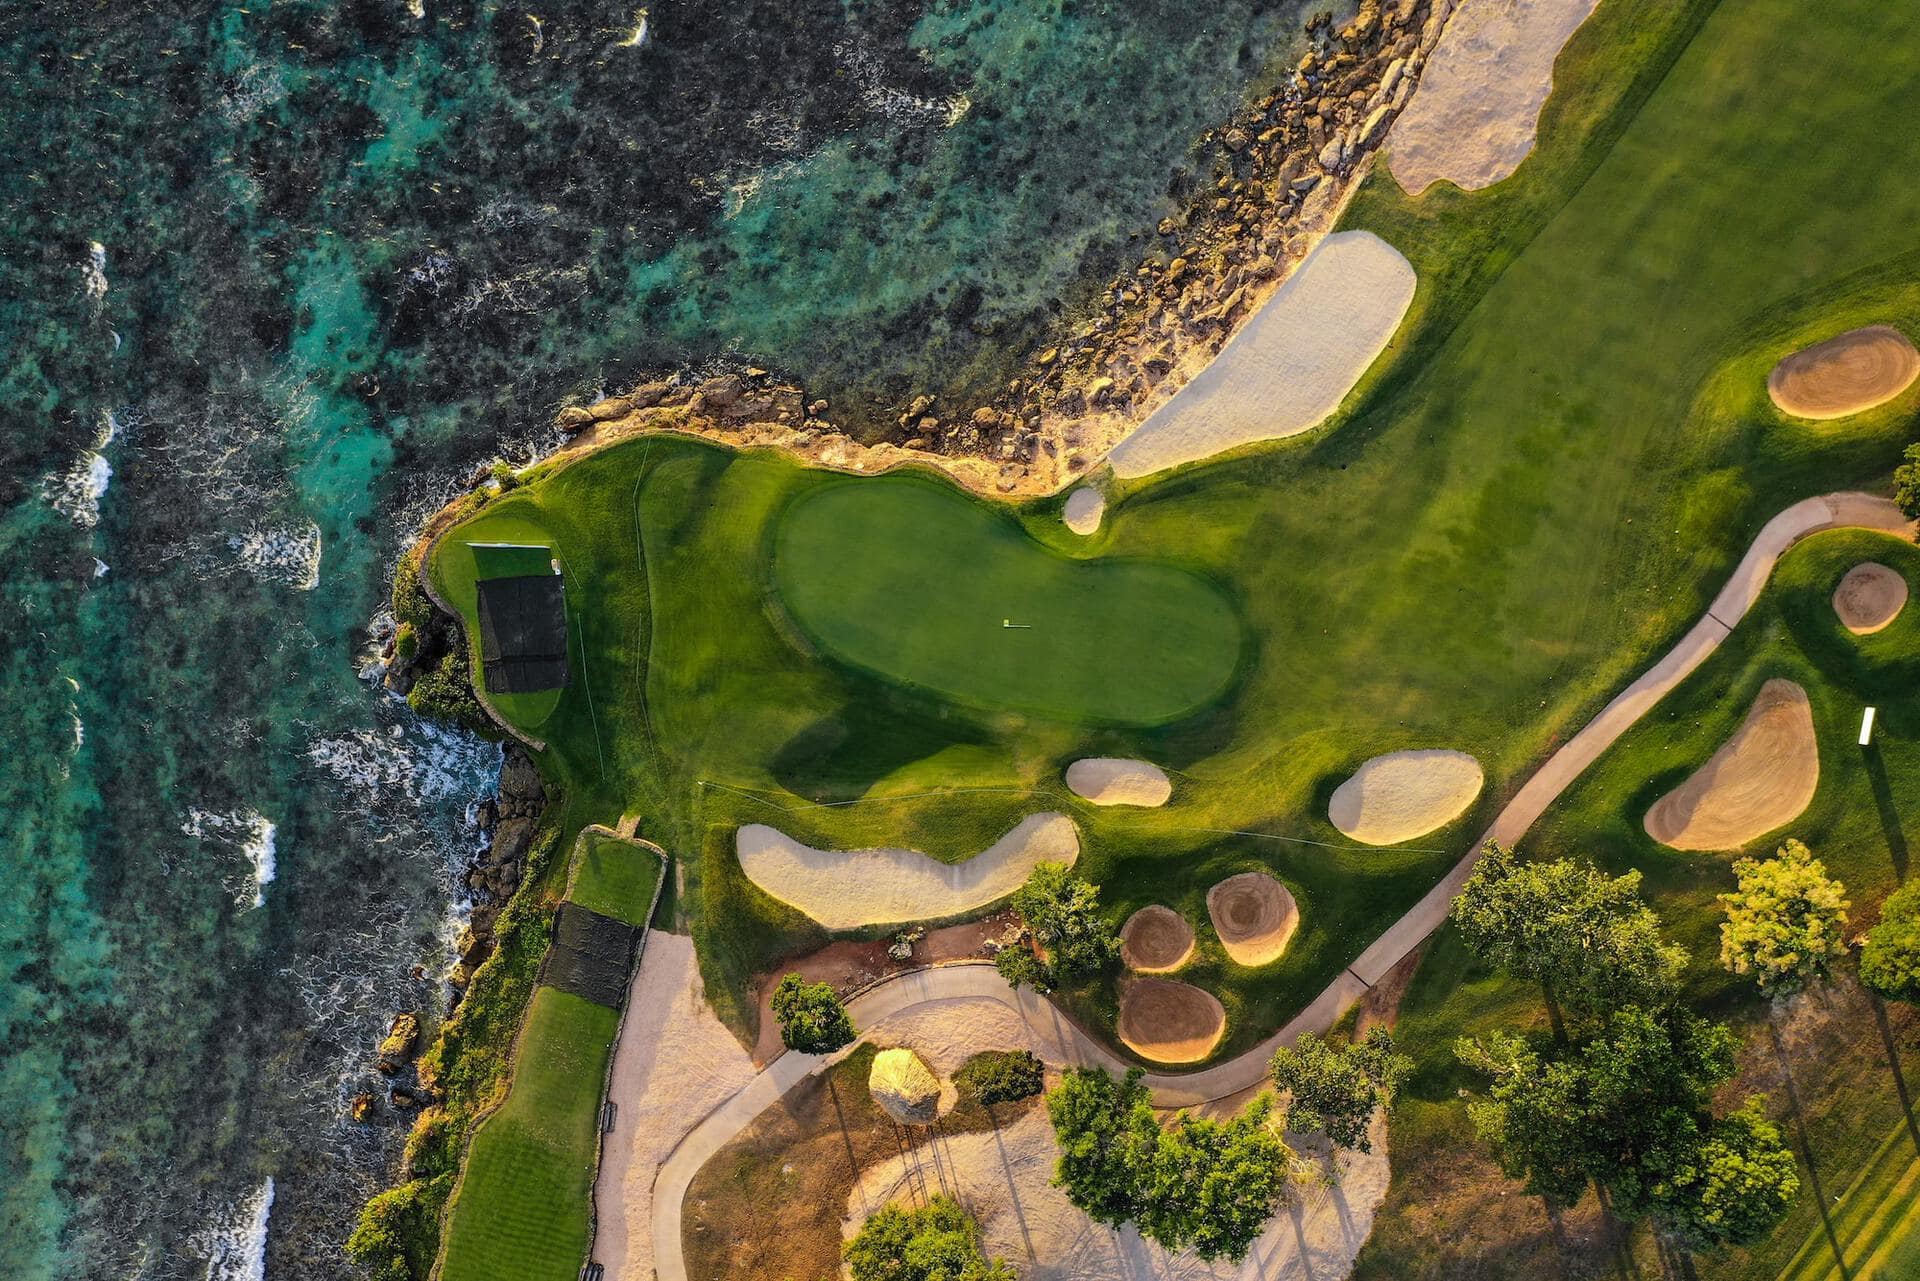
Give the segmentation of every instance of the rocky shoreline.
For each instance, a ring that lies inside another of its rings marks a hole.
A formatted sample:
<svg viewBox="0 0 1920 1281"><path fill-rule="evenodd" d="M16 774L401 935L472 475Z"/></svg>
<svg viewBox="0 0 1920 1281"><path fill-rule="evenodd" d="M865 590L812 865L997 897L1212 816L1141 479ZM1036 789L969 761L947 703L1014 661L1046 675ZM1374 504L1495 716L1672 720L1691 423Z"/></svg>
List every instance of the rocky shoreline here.
<svg viewBox="0 0 1920 1281"><path fill-rule="evenodd" d="M679 374L558 414L555 425L570 436L562 452L589 450L642 432L677 431L744 447L778 447L825 467L872 474L909 463L935 467L982 495L1036 496L1054 493L1097 467L1112 448L1199 372L1332 228L1413 90L1453 8L1453 0L1365 0L1353 21L1336 30L1324 13L1308 24L1310 46L1284 88L1253 103L1200 141L1214 179L1180 214L1159 223L1134 271L1107 284L1095 315L1030 359L993 404L950 405L923 394L905 405L885 439L863 443L837 427L829 403L757 367L700 380Z"/></svg>

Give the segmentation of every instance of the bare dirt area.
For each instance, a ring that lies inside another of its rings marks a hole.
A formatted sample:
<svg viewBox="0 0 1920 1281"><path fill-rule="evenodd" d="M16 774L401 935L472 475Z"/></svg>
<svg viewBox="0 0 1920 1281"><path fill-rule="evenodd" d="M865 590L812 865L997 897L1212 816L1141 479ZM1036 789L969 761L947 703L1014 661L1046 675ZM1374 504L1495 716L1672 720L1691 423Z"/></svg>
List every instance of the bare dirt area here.
<svg viewBox="0 0 1920 1281"><path fill-rule="evenodd" d="M1904 607L1909 595L1909 585L1897 571L1876 562L1867 562L1856 566L1843 577L1833 597L1833 606L1842 623L1853 633L1862 635L1876 633L1891 624Z"/></svg>
<svg viewBox="0 0 1920 1281"><path fill-rule="evenodd" d="M1598 0L1460 0L1449 18L1420 83L1387 139L1389 171L1404 190L1415 196L1442 179L1470 191L1488 187L1513 174L1534 146L1540 113L1553 87L1553 68L1561 49L1597 6Z"/></svg>
<svg viewBox="0 0 1920 1281"><path fill-rule="evenodd" d="M597 1226L593 1256L605 1266L609 1281L641 1281L654 1275L651 1217L655 1172L681 1138L714 1108L746 1084L756 1070L739 1043L706 1005L691 939L656 929L650 932L640 967L633 980L620 1038L614 1052L609 1099L616 1108L614 1129L606 1137L594 1197Z"/></svg>
<svg viewBox="0 0 1920 1281"><path fill-rule="evenodd" d="M1077 795L1096 805L1122 805L1157 807L1166 804L1172 793L1171 780L1162 769L1146 761L1120 758L1085 758L1071 763L1065 772L1066 785Z"/></svg>
<svg viewBox="0 0 1920 1281"><path fill-rule="evenodd" d="M1178 969L1190 959L1194 951L1195 937L1193 930L1184 917L1170 907L1155 904L1143 907L1130 916L1120 931L1121 959L1131 970L1141 973L1165 973Z"/></svg>
<svg viewBox="0 0 1920 1281"><path fill-rule="evenodd" d="M1650 809L1643 824L1650 837L1673 848L1685 850L1734 850L1796 818L1810 802L1818 784L1819 758L1810 702L1802 686L1777 678L1765 682L1739 729L1702 767Z"/></svg>
<svg viewBox="0 0 1920 1281"><path fill-rule="evenodd" d="M1329 821L1343 834L1361 843L1385 846L1413 839L1443 827L1465 812L1479 794L1485 778L1481 767L1473 756L1453 750L1427 749L1389 753L1369 759L1334 791L1329 803Z"/></svg>
<svg viewBox="0 0 1920 1281"><path fill-rule="evenodd" d="M1224 1008L1212 994L1188 984L1154 977L1125 981L1120 999L1117 1033L1121 1041L1139 1057L1158 1063L1186 1063L1200 1061L1212 1052L1224 1035L1226 1024Z"/></svg>
<svg viewBox="0 0 1920 1281"><path fill-rule="evenodd" d="M741 869L755 885L830 929L841 930L951 916L984 906L1014 891L1039 862L1075 863L1079 853L1079 837L1071 820L1058 812L1031 815L987 849L959 863L944 863L916 850L893 848L835 851L814 849L765 824L744 825L735 836Z"/></svg>
<svg viewBox="0 0 1920 1281"><path fill-rule="evenodd" d="M1313 428L1334 411L1391 339L1412 300L1418 279L1400 251L1370 232L1354 231L1327 236L1208 366L1107 455L1115 474L1128 479L1204 459L1240 446L1292 436Z"/></svg>
<svg viewBox="0 0 1920 1281"><path fill-rule="evenodd" d="M1225 879L1208 890L1207 898L1209 916L1229 957L1238 964L1251 967L1266 964L1280 958L1298 925L1299 915L1294 898L1282 883L1264 872L1247 872Z"/></svg>
<svg viewBox="0 0 1920 1281"><path fill-rule="evenodd" d="M1905 391L1920 375L1920 352L1903 332L1889 326L1877 325L1852 330L1784 357L1768 375L1768 392L1775 405L1786 415L1813 420L1826 420L1849 416L1883 404Z"/></svg>

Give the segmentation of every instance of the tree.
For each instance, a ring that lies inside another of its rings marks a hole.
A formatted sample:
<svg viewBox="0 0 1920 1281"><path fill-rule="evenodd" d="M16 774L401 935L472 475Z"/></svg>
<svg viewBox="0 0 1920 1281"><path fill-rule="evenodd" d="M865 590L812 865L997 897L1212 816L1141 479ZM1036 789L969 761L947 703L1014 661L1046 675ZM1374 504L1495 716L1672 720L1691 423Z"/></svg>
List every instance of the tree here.
<svg viewBox="0 0 1920 1281"><path fill-rule="evenodd" d="M1704 1143L1680 1156L1679 1162L1653 1190L1654 1215L1664 1229L1682 1244L1699 1250L1750 1243L1765 1235L1787 1214L1800 1187L1793 1155L1782 1140L1779 1129L1764 1116L1765 1096L1751 1096L1741 1109L1713 1123Z"/></svg>
<svg viewBox="0 0 1920 1281"><path fill-rule="evenodd" d="M796 973L788 973L777 986L771 1001L772 1012L780 1025L783 1043L790 1049L817 1054L829 1053L851 1043L856 1035L850 1016L831 985L825 982L807 983Z"/></svg>
<svg viewBox="0 0 1920 1281"><path fill-rule="evenodd" d="M1718 897L1729 917L1721 928L1721 964L1737 975L1753 975L1763 995L1789 994L1828 974L1832 960L1847 950L1844 936L1848 907L1843 884L1826 876L1823 864L1800 841L1788 840L1771 860L1742 859L1733 864L1738 888Z"/></svg>
<svg viewBox="0 0 1920 1281"><path fill-rule="evenodd" d="M1893 474L1893 496L1896 503L1907 516L1920 519L1920 442L1908 446L1904 452L1904 462L1896 468Z"/></svg>
<svg viewBox="0 0 1920 1281"><path fill-rule="evenodd" d="M996 957L996 966L1013 987L1029 986L1047 994L1062 983L1098 974L1117 960L1120 945L1113 927L1097 910L1098 887L1073 874L1065 864L1043 862L1037 865L1010 900L1045 954L1036 958L1024 947L1003 948Z"/></svg>
<svg viewBox="0 0 1920 1281"><path fill-rule="evenodd" d="M1001 948L995 956L995 968L1010 986L1017 989L1026 985L1044 996L1054 990L1055 978L1054 969L1023 943Z"/></svg>
<svg viewBox="0 0 1920 1281"><path fill-rule="evenodd" d="M1657 915L1640 900L1638 870L1612 879L1590 864L1569 861L1522 863L1512 851L1491 843L1452 906L1451 915L1471 950L1481 959L1518 977L1542 983L1557 1023L1559 1007L1595 1016L1625 1005L1656 1006L1673 996L1686 961L1685 950L1664 942Z"/></svg>
<svg viewBox="0 0 1920 1281"><path fill-rule="evenodd" d="M1920 882L1914 882L1896 891L1883 903L1881 919L1867 934L1859 965L1859 976L1864 984L1884 997L1911 1002L1920 1002Z"/></svg>
<svg viewBox="0 0 1920 1281"><path fill-rule="evenodd" d="M1243 1258L1280 1202L1293 1168L1293 1156L1271 1122L1272 1099L1263 1095L1226 1122L1183 1114L1165 1131L1159 1125L1137 1068L1119 1081L1100 1069L1071 1070L1047 1100L1061 1154L1054 1183L1066 1189L1070 1200L1097 1221L1116 1227L1131 1219L1144 1235L1172 1252L1190 1249L1205 1260Z"/></svg>
<svg viewBox="0 0 1920 1281"><path fill-rule="evenodd" d="M1365 1153L1372 1151L1367 1131L1375 1110L1389 1106L1401 1080L1412 1069L1411 1059L1395 1053L1391 1035L1385 1028L1375 1028L1362 1040L1336 1049L1311 1033L1302 1036L1296 1047L1276 1050L1269 1069L1276 1087L1291 1094L1286 1128L1298 1132L1324 1130L1335 1144Z"/></svg>
<svg viewBox="0 0 1920 1281"><path fill-rule="evenodd" d="M952 1198L938 1194L924 1206L911 1209L889 1204L871 1217L842 1251L854 1281L1015 1281L1015 1273L1003 1261L984 1258L978 1223Z"/></svg>

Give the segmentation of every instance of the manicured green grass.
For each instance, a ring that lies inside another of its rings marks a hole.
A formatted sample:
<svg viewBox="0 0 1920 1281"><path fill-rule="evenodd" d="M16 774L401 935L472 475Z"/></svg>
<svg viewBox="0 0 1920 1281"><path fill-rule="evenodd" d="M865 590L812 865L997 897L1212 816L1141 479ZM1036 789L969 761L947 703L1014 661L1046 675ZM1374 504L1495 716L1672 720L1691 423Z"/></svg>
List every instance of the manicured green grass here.
<svg viewBox="0 0 1920 1281"><path fill-rule="evenodd" d="M785 510L776 530L775 576L783 601L809 636L850 665L969 704L1028 711L1067 721L1152 724L1190 712L1223 692L1241 652L1241 630L1229 601L1202 578L1168 565L1109 558L1081 562L1049 550L1025 533L1016 521L965 499L944 483L916 475L816 486Z"/></svg>
<svg viewBox="0 0 1920 1281"><path fill-rule="evenodd" d="M436 589L461 614L477 665L479 633L477 610L477 583L483 579L549 573L556 557L530 505L509 500L493 504L486 511L461 525L459 535L441 540L428 572ZM487 701L514 726L530 734L540 729L558 705L562 691L487 694L477 681Z"/></svg>
<svg viewBox="0 0 1920 1281"><path fill-rule="evenodd" d="M645 927L663 871L662 860L649 850L626 841L591 831L582 833L566 898L578 905L637 927Z"/></svg>
<svg viewBox="0 0 1920 1281"><path fill-rule="evenodd" d="M1889 1275L1886 1265L1920 1222L1920 1159L1909 1123L1903 1118L1884 1138L1867 1166L1841 1196L1832 1220L1835 1236L1842 1241L1848 1276L1862 1280ZM1780 1281L1837 1281L1842 1275L1824 1228L1816 1228L1780 1273Z"/></svg>
<svg viewBox="0 0 1920 1281"><path fill-rule="evenodd" d="M474 543L469 548L473 558L477 577L482 580L509 577L537 575L551 573L551 549L543 545L534 545L499 543Z"/></svg>

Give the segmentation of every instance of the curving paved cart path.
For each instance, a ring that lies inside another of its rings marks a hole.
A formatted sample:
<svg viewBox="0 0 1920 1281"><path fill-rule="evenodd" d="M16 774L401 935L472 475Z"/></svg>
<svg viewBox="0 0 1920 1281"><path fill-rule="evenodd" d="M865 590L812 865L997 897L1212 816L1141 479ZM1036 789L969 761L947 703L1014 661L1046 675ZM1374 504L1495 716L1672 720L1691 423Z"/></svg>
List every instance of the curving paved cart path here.
<svg viewBox="0 0 1920 1281"><path fill-rule="evenodd" d="M1486 833L1443 879L1370 945L1328 988L1277 1033L1232 1059L1192 1074L1149 1073L1144 1079L1161 1107L1191 1106L1238 1093L1262 1081L1273 1050L1305 1033L1326 1031L1371 987L1439 926L1489 840L1512 845L1603 752L1714 652L1760 596L1779 557L1802 538L1826 530L1853 526L1914 538L1916 526L1890 500L1863 493L1843 492L1803 500L1767 522L1703 617L1668 653L1612 700L1539 768L1500 812ZM1072 1065L1128 1066L1039 996L1011 989L987 963L963 963L917 970L881 981L851 997L848 1005L857 1027L872 1028L887 1018L928 1002L967 997L997 999L1023 1016L1040 1057ZM690 1131L661 1166L655 1179L652 1226L658 1281L686 1281L681 1234L681 1208L694 1176L710 1157L794 1085L850 1053L851 1047L830 1056L785 1053Z"/></svg>

